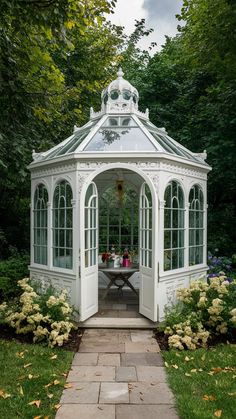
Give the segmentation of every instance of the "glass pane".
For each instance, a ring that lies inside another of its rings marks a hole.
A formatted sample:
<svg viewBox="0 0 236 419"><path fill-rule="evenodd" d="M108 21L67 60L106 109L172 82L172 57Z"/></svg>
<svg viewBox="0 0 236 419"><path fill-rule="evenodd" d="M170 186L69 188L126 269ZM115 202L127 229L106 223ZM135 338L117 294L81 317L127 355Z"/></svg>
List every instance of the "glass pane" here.
<svg viewBox="0 0 236 419"><path fill-rule="evenodd" d="M168 229L167 231L164 231L164 248L166 249L170 249L171 247L171 233Z"/></svg>
<svg viewBox="0 0 236 419"><path fill-rule="evenodd" d="M175 209L173 209L172 212L172 219L173 219L172 223L172 227L174 228L178 228L179 226L178 217L179 219L179 210Z"/></svg>
<svg viewBox="0 0 236 419"><path fill-rule="evenodd" d="M195 244L195 230L191 229L189 231L189 245L192 246Z"/></svg>
<svg viewBox="0 0 236 419"><path fill-rule="evenodd" d="M165 250L164 253L164 271L172 269L171 268L171 251L169 250Z"/></svg>
<svg viewBox="0 0 236 419"><path fill-rule="evenodd" d="M171 198L172 200L171 191L171 185L168 185L165 191L164 200L165 200L165 204L166 208L171 208Z"/></svg>
<svg viewBox="0 0 236 419"><path fill-rule="evenodd" d="M136 127L128 128L117 128L109 129L104 128L99 130L94 136L84 150L87 151L151 151L156 151L156 149L140 128Z"/></svg>
<svg viewBox="0 0 236 419"><path fill-rule="evenodd" d="M172 233L172 248L174 248L178 247L178 230L173 230Z"/></svg>
<svg viewBox="0 0 236 419"><path fill-rule="evenodd" d="M177 269L178 267L178 250L172 250L172 269Z"/></svg>
<svg viewBox="0 0 236 419"><path fill-rule="evenodd" d="M184 230L180 230L179 233L179 247L184 247Z"/></svg>
<svg viewBox="0 0 236 419"><path fill-rule="evenodd" d="M164 209L164 227L166 228L170 228L171 226L171 210L167 209Z"/></svg>
<svg viewBox="0 0 236 419"><path fill-rule="evenodd" d="M179 255L179 268L183 267L184 265L184 249L181 249L178 251Z"/></svg>

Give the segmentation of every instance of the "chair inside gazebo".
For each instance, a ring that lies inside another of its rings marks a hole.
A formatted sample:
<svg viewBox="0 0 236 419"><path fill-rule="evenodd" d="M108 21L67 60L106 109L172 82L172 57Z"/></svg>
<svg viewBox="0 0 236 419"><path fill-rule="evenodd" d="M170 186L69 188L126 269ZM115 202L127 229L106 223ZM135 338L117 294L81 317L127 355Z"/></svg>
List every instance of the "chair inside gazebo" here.
<svg viewBox="0 0 236 419"><path fill-rule="evenodd" d="M98 219L99 232L98 236L99 270L99 311L95 316L110 317L139 317L139 274L138 270L139 264L139 196L140 190L143 180L140 176L131 171L122 169L114 169L102 173L96 177L94 181L97 184L99 212ZM138 271L130 274L129 281L135 290L124 284L123 280L119 273L119 267L123 268L123 258L129 259L126 262L126 270L133 269ZM110 275L105 272L108 266L117 270L115 281L109 289Z"/></svg>

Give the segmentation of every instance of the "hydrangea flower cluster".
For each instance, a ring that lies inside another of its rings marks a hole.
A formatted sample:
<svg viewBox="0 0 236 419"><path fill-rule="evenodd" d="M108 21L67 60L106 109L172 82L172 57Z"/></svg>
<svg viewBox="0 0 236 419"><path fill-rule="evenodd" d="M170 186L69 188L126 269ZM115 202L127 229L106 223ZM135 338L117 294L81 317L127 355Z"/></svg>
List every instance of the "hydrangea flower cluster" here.
<svg viewBox="0 0 236 419"><path fill-rule="evenodd" d="M73 310L69 305L67 301L67 291L63 290L58 296L45 294L46 295L41 295L37 294L29 283L29 278L25 278L17 282L23 291L19 299L18 304L14 307L10 307L4 302L0 307L0 311L4 312L6 323L16 330L16 334L23 334L32 333L34 342L46 340L51 347L56 346L54 345L62 346L64 342L68 340L70 331L74 326L71 320Z"/></svg>
<svg viewBox="0 0 236 419"><path fill-rule="evenodd" d="M235 306L236 300L236 280L229 281L222 271L218 276L209 278L209 283L201 280L192 282L188 288L182 288L177 291L177 299L179 300L178 309L174 317L172 312L167 313L165 324L166 324L165 333L169 336L168 341L170 347L176 348L182 350L186 348L191 349L195 349L201 346L206 346L209 336L216 334L225 334L230 335L236 327L236 310ZM173 307L172 311L177 309Z"/></svg>

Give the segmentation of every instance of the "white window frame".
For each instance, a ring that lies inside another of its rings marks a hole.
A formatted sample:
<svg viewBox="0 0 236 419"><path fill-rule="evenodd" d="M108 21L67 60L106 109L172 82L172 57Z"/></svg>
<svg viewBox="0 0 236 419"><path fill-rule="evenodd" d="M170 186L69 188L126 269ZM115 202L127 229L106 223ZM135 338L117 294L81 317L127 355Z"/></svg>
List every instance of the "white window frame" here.
<svg viewBox="0 0 236 419"><path fill-rule="evenodd" d="M46 187L43 183L39 183L35 188L33 205L33 258L34 264L42 265L47 267L48 261L48 202L49 196L48 191ZM36 252L39 252L39 257L36 261ZM44 197L45 191L46 193L46 197ZM37 242L39 238L39 243Z"/></svg>
<svg viewBox="0 0 236 419"><path fill-rule="evenodd" d="M186 211L185 206L185 197L183 188L178 180L172 179L167 185L165 189L164 196L165 203L164 207L163 228L163 269L164 273L165 273L182 269L185 267L185 256L186 240L185 236L186 226L185 215ZM177 191L177 196L173 194L173 187L174 183L176 183L179 191L182 193L182 199L183 203L181 207L178 193ZM171 186L171 196L170 198L171 202L171 206L167 207L166 197L167 189ZM169 248L165 247L165 232L170 232L170 244ZM178 211L177 218L178 216L178 223L177 227L173 227L173 211ZM170 211L170 226L165 227L165 219L166 211ZM173 251L177 252L177 266L173 268ZM165 262L168 252L169 254L170 265L169 269L165 268ZM173 248L173 237L175 231L177 234L177 246ZM180 235L182 232L183 242L182 246L180 246ZM182 253L182 263L180 266L180 250ZM174 200L177 202L177 207L173 206ZM183 225L181 227L181 217L183 221Z"/></svg>
<svg viewBox="0 0 236 419"><path fill-rule="evenodd" d="M53 196L52 219L52 262L53 268L69 270L73 270L73 207L72 203L73 199L73 191L71 186L69 182L65 179L58 182L55 186ZM66 202L67 200L66 193L67 195L67 188L69 188L71 197L70 204L69 206ZM71 211L71 225L68 227L67 214L68 209ZM64 182L65 186L65 194L61 194L60 187ZM66 245L68 240L67 235L70 232L71 238L71 246ZM55 204L55 195L58 187L59 189L59 194L57 200L57 207ZM63 238L64 245L60 247L60 236L63 232L64 240ZM64 250L64 262L62 262L61 255L60 256L61 250ZM64 227L60 223L61 212L64 220ZM56 211L58 211L57 218L57 226L55 226L56 218ZM60 206L60 202L63 198L64 206ZM55 257L55 252L57 249L57 254ZM67 258L67 257L69 262L67 265ZM57 241L56 238L56 231L57 233ZM66 254L69 250L69 255ZM55 261L58 260L58 263Z"/></svg>

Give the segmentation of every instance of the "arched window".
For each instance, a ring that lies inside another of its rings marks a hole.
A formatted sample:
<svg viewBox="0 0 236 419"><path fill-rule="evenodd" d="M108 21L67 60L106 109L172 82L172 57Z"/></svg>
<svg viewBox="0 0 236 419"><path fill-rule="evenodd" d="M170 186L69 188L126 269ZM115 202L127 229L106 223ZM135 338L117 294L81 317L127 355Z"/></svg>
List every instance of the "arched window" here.
<svg viewBox="0 0 236 419"><path fill-rule="evenodd" d="M70 184L64 180L57 184L54 192L53 205L53 265L57 267L63 268L72 269L72 259L73 247L72 238L73 216L72 205L71 201L73 197L72 190Z"/></svg>
<svg viewBox="0 0 236 419"><path fill-rule="evenodd" d="M184 196L183 191L179 183L175 181L171 181L167 186L165 192L164 198L165 202L164 217L164 271L180 268L184 266L184 215L185 211L184 206Z"/></svg>
<svg viewBox="0 0 236 419"><path fill-rule="evenodd" d="M202 189L198 185L194 185L190 190L189 199L189 265L194 265L198 264L203 263L203 230L204 230L203 226L204 206L203 204L204 202Z"/></svg>
<svg viewBox="0 0 236 419"><path fill-rule="evenodd" d="M33 241L34 251L34 262L43 265L47 265L47 211L48 193L46 188L43 184L39 184L35 190L34 199L34 207L33 211L34 215L34 237Z"/></svg>

